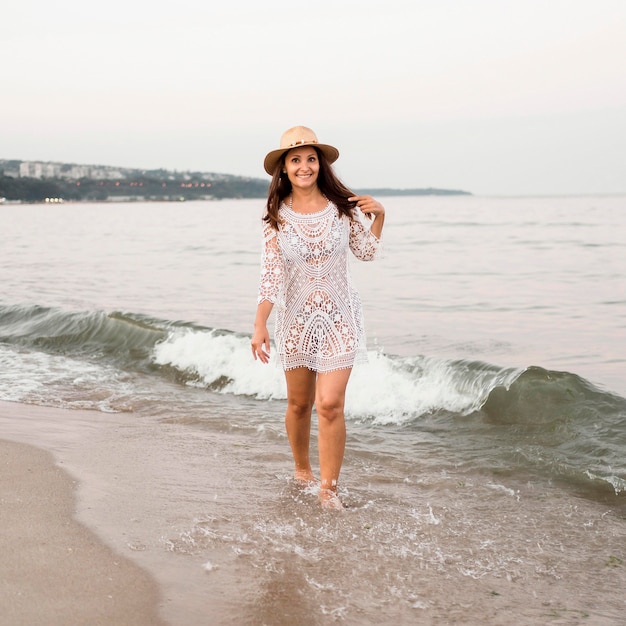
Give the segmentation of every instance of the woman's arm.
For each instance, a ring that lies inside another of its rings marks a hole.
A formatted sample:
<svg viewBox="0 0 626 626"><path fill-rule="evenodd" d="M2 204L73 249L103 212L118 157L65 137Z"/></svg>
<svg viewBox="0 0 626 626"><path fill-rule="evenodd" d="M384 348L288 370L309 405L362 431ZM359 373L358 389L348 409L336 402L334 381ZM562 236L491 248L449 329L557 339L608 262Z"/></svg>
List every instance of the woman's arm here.
<svg viewBox="0 0 626 626"><path fill-rule="evenodd" d="M357 196L349 198L350 201L356 202L355 215L350 222L350 238L349 242L350 248L353 253L359 260L366 261L371 261L375 259L381 246L381 238L384 220L385 211L383 206L378 202L369 196ZM361 214L366 215L370 218L374 216L374 221L368 226L364 224L364 220Z"/></svg>
<svg viewBox="0 0 626 626"><path fill-rule="evenodd" d="M267 328L267 322L281 287L283 279L283 260L279 249L276 232L267 222L264 227L264 241L258 299L258 304L251 344L254 358L264 363L269 362L270 344L270 337Z"/></svg>

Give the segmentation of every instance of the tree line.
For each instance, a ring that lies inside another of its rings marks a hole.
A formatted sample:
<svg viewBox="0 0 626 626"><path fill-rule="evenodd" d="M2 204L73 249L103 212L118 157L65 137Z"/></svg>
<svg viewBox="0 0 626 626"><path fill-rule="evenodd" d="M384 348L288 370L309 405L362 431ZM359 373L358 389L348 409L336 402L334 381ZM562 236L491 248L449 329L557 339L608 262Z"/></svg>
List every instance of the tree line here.
<svg viewBox="0 0 626 626"><path fill-rule="evenodd" d="M16 178L0 175L0 197L10 201L35 202L43 202L48 198L57 198L67 201L103 201L119 199L170 200L182 200L240 198L263 198L267 196L268 182L259 179L231 176L212 181L199 177L193 177L187 180L166 180L144 176L131 179L109 180L98 180L86 178L75 180L56 178L43 179L23 177Z"/></svg>

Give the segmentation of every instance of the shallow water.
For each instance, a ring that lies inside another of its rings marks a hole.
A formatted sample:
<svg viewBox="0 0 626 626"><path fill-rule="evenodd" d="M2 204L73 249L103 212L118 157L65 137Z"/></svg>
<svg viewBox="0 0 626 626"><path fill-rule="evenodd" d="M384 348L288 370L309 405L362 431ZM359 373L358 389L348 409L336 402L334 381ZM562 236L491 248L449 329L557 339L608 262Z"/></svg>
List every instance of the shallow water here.
<svg viewBox="0 0 626 626"><path fill-rule="evenodd" d="M372 264L352 264L364 304L371 362L353 371L347 403L349 440L340 489L347 509L338 516L318 509L315 493L296 488L290 481L291 463L282 421L285 394L281 371L252 362L248 345L259 269L261 201L176 204L1 206L0 399L21 403L3 413L1 434L46 443L82 481L81 515L116 547L151 569L166 590L165 612L173 623L359 623L564 623L619 623L624 608L626 509L625 295L626 223L623 198L434 198L388 198L384 258ZM30 404L89 411L54 411L41 417L13 408Z"/></svg>

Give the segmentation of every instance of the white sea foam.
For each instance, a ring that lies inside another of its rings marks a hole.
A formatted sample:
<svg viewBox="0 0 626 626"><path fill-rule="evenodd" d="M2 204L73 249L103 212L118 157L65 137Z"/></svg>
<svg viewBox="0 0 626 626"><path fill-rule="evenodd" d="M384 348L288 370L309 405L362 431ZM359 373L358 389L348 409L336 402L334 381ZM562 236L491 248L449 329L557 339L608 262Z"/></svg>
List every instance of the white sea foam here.
<svg viewBox="0 0 626 626"><path fill-rule="evenodd" d="M369 363L357 365L354 369L346 395L346 413L350 419L371 419L380 424L398 424L411 421L417 416L439 409L462 413L468 413L480 407L491 387L501 380L502 374L496 371L468 373L463 368L449 361L424 357L405 359L394 358L380 352L369 351ZM153 360L156 364L174 367L188 376L189 384L207 386L221 393L252 396L257 398L282 400L286 398L286 386L281 368L253 360L248 337L233 334L185 329L176 329L154 348ZM272 352L272 361L277 358Z"/></svg>
<svg viewBox="0 0 626 626"><path fill-rule="evenodd" d="M132 395L132 385L125 374L114 367L105 363L93 363L63 355L0 346L0 400L50 405L79 409L95 409L105 412L116 412L127 409L124 398Z"/></svg>
<svg viewBox="0 0 626 626"><path fill-rule="evenodd" d="M482 389L471 389L461 385L457 371L446 361L424 357L407 360L394 359L382 353L369 351L369 364L355 367L347 392L346 403L348 412L355 416L373 418L376 423L384 424L409 422L416 416L440 409L463 413L477 409L483 401Z"/></svg>
<svg viewBox="0 0 626 626"><path fill-rule="evenodd" d="M516 492L515 490L498 483L488 482L486 486L496 491L500 491L512 497L515 497L517 493L517 498L519 501L519 492Z"/></svg>
<svg viewBox="0 0 626 626"><path fill-rule="evenodd" d="M219 334L214 331L194 331L185 329L174 331L162 342L154 347L153 361L157 364L171 366L198 378L200 384L208 386L219 384L219 392L240 395L251 395L261 399L285 399L287 393L281 369L263 364L253 359L249 338L230 334Z"/></svg>

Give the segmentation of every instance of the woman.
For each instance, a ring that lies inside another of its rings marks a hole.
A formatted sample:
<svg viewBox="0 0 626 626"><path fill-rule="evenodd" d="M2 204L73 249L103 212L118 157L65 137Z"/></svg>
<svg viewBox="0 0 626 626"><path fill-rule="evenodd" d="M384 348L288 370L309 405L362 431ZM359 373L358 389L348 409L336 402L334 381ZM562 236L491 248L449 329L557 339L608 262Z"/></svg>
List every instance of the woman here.
<svg viewBox="0 0 626 626"><path fill-rule="evenodd" d="M385 212L381 204L369 196L355 196L336 176L331 165L340 154L333 146L319 143L314 132L308 128L299 126L288 130L282 135L279 149L268 152L264 162L265 170L272 176L264 219L264 250L257 311L252 340L253 358L268 363L271 344L266 322L273 308L277 306L275 342L285 374L287 386L286 428L295 464L295 479L306 483L314 481L309 456L309 447L312 409L314 404L318 415L318 440L320 471L320 501L325 508L343 508L336 490L344 454L346 435L344 412L345 391L354 361L366 359L364 331L359 297L351 282L348 267L348 249L360 260L372 260L379 247ZM369 229L361 222L363 214L373 220Z"/></svg>

